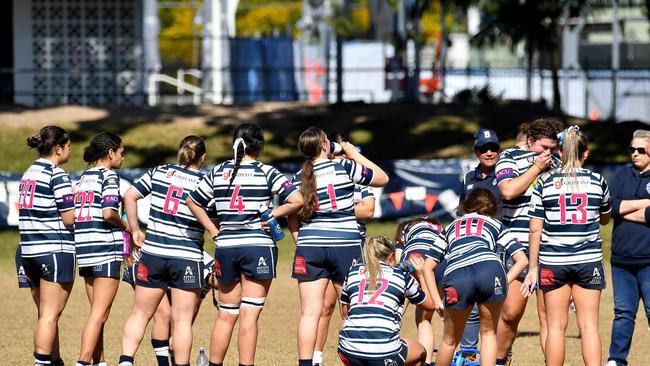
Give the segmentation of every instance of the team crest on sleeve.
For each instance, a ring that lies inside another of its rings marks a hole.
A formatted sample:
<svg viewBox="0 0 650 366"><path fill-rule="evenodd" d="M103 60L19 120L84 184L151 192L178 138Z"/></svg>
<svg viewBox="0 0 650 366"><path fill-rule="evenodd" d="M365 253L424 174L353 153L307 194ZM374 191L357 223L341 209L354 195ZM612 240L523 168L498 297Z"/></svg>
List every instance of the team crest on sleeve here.
<svg viewBox="0 0 650 366"><path fill-rule="evenodd" d="M370 169L364 166L362 169L361 174L361 175L363 178L367 178L370 174Z"/></svg>
<svg viewBox="0 0 650 366"><path fill-rule="evenodd" d="M282 188L286 190L294 188L294 186L291 182L287 181L286 180L283 184L282 182Z"/></svg>

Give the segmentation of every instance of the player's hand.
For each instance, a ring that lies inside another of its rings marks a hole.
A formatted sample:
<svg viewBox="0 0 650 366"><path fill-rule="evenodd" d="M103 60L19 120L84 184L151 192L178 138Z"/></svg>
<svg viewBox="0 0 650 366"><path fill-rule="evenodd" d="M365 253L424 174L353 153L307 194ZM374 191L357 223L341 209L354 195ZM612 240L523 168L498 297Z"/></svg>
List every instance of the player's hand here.
<svg viewBox="0 0 650 366"><path fill-rule="evenodd" d="M270 233L271 231L271 229L267 222L262 220L261 223L262 228L265 232Z"/></svg>
<svg viewBox="0 0 650 366"><path fill-rule="evenodd" d="M341 141L340 144L342 146L344 153L344 155L348 158L352 160L356 160L357 157L361 155L360 154L354 145L346 141Z"/></svg>
<svg viewBox="0 0 650 366"><path fill-rule="evenodd" d="M538 155L534 162L535 165L543 171L547 169L551 162L552 156L550 151L545 151Z"/></svg>
<svg viewBox="0 0 650 366"><path fill-rule="evenodd" d="M138 229L132 232L131 233L132 237L132 241L136 246L140 248L144 245L145 235L141 230Z"/></svg>
<svg viewBox="0 0 650 366"><path fill-rule="evenodd" d="M424 265L424 259L420 256L414 255L409 258L409 261L414 270L412 274L419 276L422 274L422 269Z"/></svg>
<svg viewBox="0 0 650 366"><path fill-rule="evenodd" d="M442 319L444 316L444 305L441 299L437 296L435 296L433 300L434 304L434 310Z"/></svg>
<svg viewBox="0 0 650 366"><path fill-rule="evenodd" d="M525 279L520 289L522 296L527 297L533 294L536 288L538 288L538 282L537 278L538 278L537 270L531 269L529 267L529 271L525 278Z"/></svg>

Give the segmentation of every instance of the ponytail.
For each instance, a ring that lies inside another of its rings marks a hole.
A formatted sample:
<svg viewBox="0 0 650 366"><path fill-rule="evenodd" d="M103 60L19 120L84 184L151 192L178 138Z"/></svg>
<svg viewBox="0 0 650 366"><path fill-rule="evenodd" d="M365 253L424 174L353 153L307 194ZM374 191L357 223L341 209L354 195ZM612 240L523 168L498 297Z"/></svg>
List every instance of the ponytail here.
<svg viewBox="0 0 650 366"><path fill-rule="evenodd" d="M116 134L108 132L103 132L98 134L93 138L88 146L84 149L83 160L88 163L92 163L108 155L110 150L117 151L122 142L121 138Z"/></svg>
<svg viewBox="0 0 650 366"><path fill-rule="evenodd" d="M179 148L177 155L177 164L186 168L190 166L195 165L199 162L201 158L206 152L206 147L203 138L193 135L189 135L184 138L180 143Z"/></svg>
<svg viewBox="0 0 650 366"><path fill-rule="evenodd" d="M579 127L574 125L569 127L558 134L559 143L562 149L562 170L568 177L571 181L577 181L577 172L582 166L580 160L584 153L584 152L588 150L588 142L586 137L583 133L579 131ZM577 188L576 184L571 186L572 187Z"/></svg>
<svg viewBox="0 0 650 366"><path fill-rule="evenodd" d="M314 127L310 127L301 134L299 138L299 149L306 158L301 173L301 182L300 189L305 201L304 205L299 210L298 215L303 222L310 222L315 211L318 201L316 179L314 172L313 160L319 156L321 151L321 145L325 140L325 135L323 131Z"/></svg>
<svg viewBox="0 0 650 366"><path fill-rule="evenodd" d="M242 123L236 127L233 133L234 168L232 172L227 190L225 192L225 196L228 196L231 187L235 179L242 162L244 155L249 155L257 158L262 152L264 144L264 139L263 132L258 125L251 123Z"/></svg>
<svg viewBox="0 0 650 366"><path fill-rule="evenodd" d="M41 156L46 156L52 154L52 150L57 146L63 146L70 141L70 137L64 129L60 127L52 125L49 125L44 127L37 133L31 136L26 139L27 145L31 148L35 148Z"/></svg>
<svg viewBox="0 0 650 366"><path fill-rule="evenodd" d="M363 258L365 270L366 285L368 290L371 294L375 293L377 286L377 279L384 277L380 262L386 260L391 254L395 253L395 244L387 238L382 236L377 237L372 237L367 239L363 249ZM360 289L360 291L364 291L366 289Z"/></svg>

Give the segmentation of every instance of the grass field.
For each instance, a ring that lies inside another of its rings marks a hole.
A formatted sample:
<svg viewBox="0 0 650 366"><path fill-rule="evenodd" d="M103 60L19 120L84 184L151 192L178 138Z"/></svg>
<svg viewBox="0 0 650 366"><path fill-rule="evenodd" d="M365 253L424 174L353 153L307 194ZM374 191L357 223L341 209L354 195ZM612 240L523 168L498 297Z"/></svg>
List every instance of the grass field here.
<svg viewBox="0 0 650 366"><path fill-rule="evenodd" d="M296 329L299 312L299 303L296 281L290 278L290 274L293 245L287 238L280 243L280 254L278 266L278 277L274 282L260 321L261 329L258 342L257 365L292 365L297 363ZM2 231L0 235L0 296L3 310L0 316L0 352L3 364L24 365L32 363L32 333L35 322L36 312L28 291L18 289L13 260L18 234L14 231ZM72 364L78 355L81 331L89 308L83 289L83 280L77 280L67 307L60 322L62 356L68 364ZM520 334L514 345L514 365L543 365L543 357L539 347L535 300L532 298L520 327ZM129 285L121 284L111 315L105 329L106 358L110 364L115 365L121 349L121 333L131 307L133 293ZM629 360L630 365L641 365L650 363L649 343L650 336L644 314L639 312L631 354ZM208 347L210 334L216 311L208 299L201 309L194 328L195 333L192 364L200 346ZM610 285L603 293L601 304L601 330L603 349L603 360L606 360L613 314L612 290ZM575 316L571 315L566 340L567 355L565 365L581 365L580 340L575 321ZM342 321L336 314L331 324L330 333L324 356L326 365L340 364L335 352L337 330ZM137 365L155 365L148 333L136 357ZM392 221L368 224L368 234L392 237L396 225ZM412 306L404 320L403 335L414 336ZM225 365L237 365L236 344L232 343ZM602 231L605 244L604 253L608 258L611 227L605 227ZM438 318L434 323L437 341L443 325ZM607 277L610 272L607 260Z"/></svg>

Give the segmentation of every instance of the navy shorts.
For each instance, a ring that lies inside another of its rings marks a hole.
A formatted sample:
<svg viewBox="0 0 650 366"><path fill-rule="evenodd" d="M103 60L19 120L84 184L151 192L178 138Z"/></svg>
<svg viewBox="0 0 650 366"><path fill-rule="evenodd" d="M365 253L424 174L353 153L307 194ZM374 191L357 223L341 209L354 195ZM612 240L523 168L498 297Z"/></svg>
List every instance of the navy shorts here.
<svg viewBox="0 0 650 366"><path fill-rule="evenodd" d="M269 280L276 277L276 270L278 254L278 247L262 246L246 246L242 247L232 247L220 248L215 252L214 267L214 272L219 283L228 284L239 282L242 274L251 279L260 280Z"/></svg>
<svg viewBox="0 0 650 366"><path fill-rule="evenodd" d="M148 253L143 253L142 256L136 266L136 285L151 288L160 288L199 289L203 287L204 281L203 275L204 265L202 260L195 261L186 259L161 257Z"/></svg>
<svg viewBox="0 0 650 366"><path fill-rule="evenodd" d="M573 284L586 289L591 289L600 290L605 289L606 285L604 267L602 261L568 265L550 265L540 264L539 286L542 291L550 291L559 288L566 284Z"/></svg>
<svg viewBox="0 0 650 366"><path fill-rule="evenodd" d="M504 269L501 263L497 261L485 261L456 269L443 278L442 284L445 304L445 308L457 310L462 310L477 303L481 304L486 303L500 302L504 301L507 295L508 285L506 274Z"/></svg>
<svg viewBox="0 0 650 366"><path fill-rule="evenodd" d="M347 276L349 270L353 263L361 260L361 245L357 246L327 247L303 246L298 246L296 249L293 263L292 278L300 280L316 280L322 278L330 278L334 283L342 284Z"/></svg>
<svg viewBox="0 0 650 366"><path fill-rule="evenodd" d="M110 278L119 279L120 277L121 261L113 261L111 262L93 266L79 267L79 276L86 278Z"/></svg>
<svg viewBox="0 0 650 366"><path fill-rule="evenodd" d="M136 261L133 265L126 265L124 266L124 270L122 274L122 281L123 281L131 285L131 286L135 286L136 282L135 277L136 279L137 263Z"/></svg>
<svg viewBox="0 0 650 366"><path fill-rule="evenodd" d="M40 280L43 279L49 282L60 283L67 283L74 282L75 274L76 259L74 253L53 253L35 257L23 258L19 246L16 252L15 262L19 288L38 288L40 284Z"/></svg>
<svg viewBox="0 0 650 366"><path fill-rule="evenodd" d="M401 340L402 345L398 352L385 358L362 358L345 353L342 349L338 348L338 354L342 362L346 366L400 366L404 365L408 352L408 348L404 340Z"/></svg>
<svg viewBox="0 0 650 366"><path fill-rule="evenodd" d="M436 282L436 285L439 290L442 288L442 281L444 277L444 271L446 270L447 266L447 261L448 260L444 259L442 261L438 263L434 269L434 274Z"/></svg>

